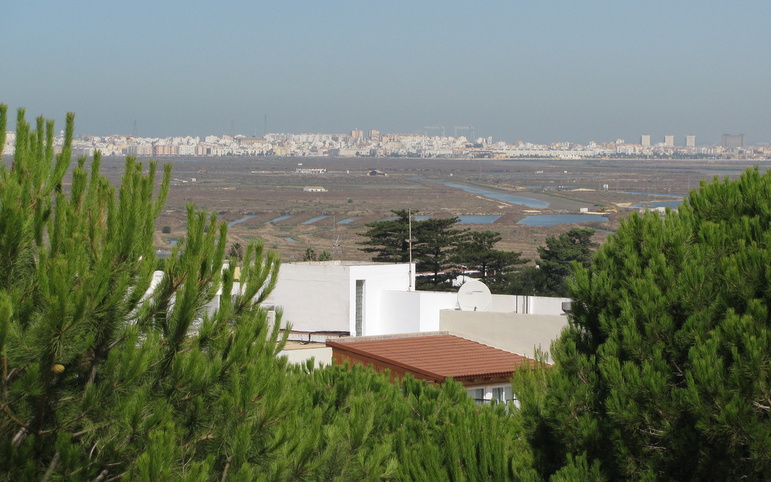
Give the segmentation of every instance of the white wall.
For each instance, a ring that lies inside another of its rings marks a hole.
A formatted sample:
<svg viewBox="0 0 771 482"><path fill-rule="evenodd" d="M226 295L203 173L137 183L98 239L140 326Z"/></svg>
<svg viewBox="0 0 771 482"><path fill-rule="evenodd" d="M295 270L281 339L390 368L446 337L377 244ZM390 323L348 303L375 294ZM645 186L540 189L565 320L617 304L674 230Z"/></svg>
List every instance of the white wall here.
<svg viewBox="0 0 771 482"><path fill-rule="evenodd" d="M492 302L489 312L508 312L528 314L559 315L563 315L562 306L562 302L572 301L568 298L544 297L519 295L492 295Z"/></svg>
<svg viewBox="0 0 771 482"><path fill-rule="evenodd" d="M365 279L363 306L364 311L363 328L366 335L369 330L378 330L380 325L379 315L381 306L380 295L383 290L408 290L410 286L410 264L360 263L333 261L319 262L287 263L281 266L276 288L267 300L266 304L282 307L284 311L282 321L291 323L293 331L338 331L355 333L356 280Z"/></svg>
<svg viewBox="0 0 771 482"><path fill-rule="evenodd" d="M561 298L530 296L529 299L529 311L521 311L521 313L527 313L539 315L545 315L564 316L564 313L562 309L562 302L571 302L571 298Z"/></svg>
<svg viewBox="0 0 771 482"><path fill-rule="evenodd" d="M408 291L411 285L410 278L415 269L410 270L410 264L394 264L378 263L376 264L358 264L350 267L351 282L350 287L350 318L349 333L356 334L355 320L356 298L356 280L365 280L363 305L364 313L362 328L362 335L380 334L382 323L381 317L383 308L382 299L383 293L391 290Z"/></svg>
<svg viewBox="0 0 771 482"><path fill-rule="evenodd" d="M287 263L281 265L277 285L265 303L283 307L282 323L291 323L293 330L304 331L348 331L350 314L349 303L349 279L347 267L318 264L312 265L305 263Z"/></svg>
<svg viewBox="0 0 771 482"><path fill-rule="evenodd" d="M384 291L381 296L380 325L377 332L366 332L370 335L426 332L439 330L440 310L453 309L457 306L457 293L418 291Z"/></svg>
<svg viewBox="0 0 771 482"><path fill-rule="evenodd" d="M303 363L311 358L315 358L315 366L319 367L323 365L330 365L332 362L332 349L329 347L316 347L312 348L282 350L277 356L284 356L288 358L289 363L296 364Z"/></svg>
<svg viewBox="0 0 771 482"><path fill-rule="evenodd" d="M420 332L420 292L410 291L386 291L381 294L381 306L380 323L376 331L368 332L367 335L395 334L400 333L411 333Z"/></svg>
<svg viewBox="0 0 771 482"><path fill-rule="evenodd" d="M567 315L534 315L510 313L477 312L454 310L442 310L440 314L440 330L449 332L455 335L507 351L533 358L537 349L548 354L553 340L557 339L562 331L568 324Z"/></svg>
<svg viewBox="0 0 771 482"><path fill-rule="evenodd" d="M420 307L420 332L436 331L440 330L440 314L442 310L454 310L457 306L457 293L439 292L422 292Z"/></svg>

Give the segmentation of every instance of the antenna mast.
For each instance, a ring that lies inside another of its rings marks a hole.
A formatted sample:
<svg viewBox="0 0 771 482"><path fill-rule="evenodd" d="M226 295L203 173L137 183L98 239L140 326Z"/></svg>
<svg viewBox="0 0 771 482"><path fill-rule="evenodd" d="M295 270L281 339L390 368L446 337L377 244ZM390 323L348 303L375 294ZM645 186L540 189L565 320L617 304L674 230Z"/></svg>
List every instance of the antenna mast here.
<svg viewBox="0 0 771 482"><path fill-rule="evenodd" d="M413 291L413 273L412 268L413 264L412 253L412 223L411 208L408 208L408 242L409 250L408 248L409 254L409 291Z"/></svg>

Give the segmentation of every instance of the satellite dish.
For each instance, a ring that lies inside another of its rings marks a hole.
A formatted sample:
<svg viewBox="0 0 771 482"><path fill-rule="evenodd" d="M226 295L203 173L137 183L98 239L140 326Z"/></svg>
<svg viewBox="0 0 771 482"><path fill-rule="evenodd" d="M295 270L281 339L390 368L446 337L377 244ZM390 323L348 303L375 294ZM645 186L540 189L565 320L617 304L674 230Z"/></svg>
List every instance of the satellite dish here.
<svg viewBox="0 0 771 482"><path fill-rule="evenodd" d="M457 296L459 308L464 311L487 311L490 307L492 300L492 296L488 287L482 282L478 280L469 280L460 287Z"/></svg>

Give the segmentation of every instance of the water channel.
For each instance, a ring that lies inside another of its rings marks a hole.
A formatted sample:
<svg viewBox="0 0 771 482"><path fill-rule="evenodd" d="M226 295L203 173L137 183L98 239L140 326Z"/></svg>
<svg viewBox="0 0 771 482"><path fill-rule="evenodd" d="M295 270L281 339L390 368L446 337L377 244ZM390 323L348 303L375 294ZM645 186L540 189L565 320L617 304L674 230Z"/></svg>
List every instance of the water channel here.
<svg viewBox="0 0 771 482"><path fill-rule="evenodd" d="M480 195L489 198L508 203L520 205L524 205L531 208L538 209L544 209L549 207L549 203L541 200L494 191L443 181L431 181L450 187L457 188L473 194Z"/></svg>

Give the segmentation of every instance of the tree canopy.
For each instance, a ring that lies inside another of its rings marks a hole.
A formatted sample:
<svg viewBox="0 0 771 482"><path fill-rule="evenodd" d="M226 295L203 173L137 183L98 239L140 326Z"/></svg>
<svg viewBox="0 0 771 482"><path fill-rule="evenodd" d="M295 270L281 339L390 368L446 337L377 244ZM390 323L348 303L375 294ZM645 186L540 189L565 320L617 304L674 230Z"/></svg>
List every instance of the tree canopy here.
<svg viewBox="0 0 771 482"><path fill-rule="evenodd" d="M514 294L522 294L559 297L568 297L568 280L572 273L574 264L587 268L591 262L593 251L597 244L590 241L595 231L590 228L573 228L557 236L550 236L546 238L546 245L537 248L539 259L535 260L535 265L524 268L516 277L512 277L508 286L507 291Z"/></svg>
<svg viewBox="0 0 771 482"><path fill-rule="evenodd" d="M476 232L455 227L460 220L456 217L439 219L412 220L412 243L410 247L410 217L417 213L404 210L394 210L396 218L368 223L368 230L360 235L369 239L358 243L367 246L361 250L373 254L373 261L407 263L410 259L410 248L417 272L431 274L417 278L416 284L422 289L444 290L454 288L448 281L462 271L475 271L468 276L479 278L488 284L493 291L500 292L504 289L507 280L516 267L528 261L521 258L521 253L497 250L493 247L501 240L500 233L491 231Z"/></svg>
<svg viewBox="0 0 771 482"><path fill-rule="evenodd" d="M430 277L420 277L416 282L421 289L442 289L449 277L442 272L453 268L452 253L461 235L467 231L453 227L460 221L457 217L439 219L411 220L418 211L394 210L395 218L366 224L368 230L361 235L369 239L358 243L367 246L361 250L373 254L373 261L406 263L413 259L418 273L431 273Z"/></svg>
<svg viewBox="0 0 771 482"><path fill-rule="evenodd" d="M522 376L517 391L539 471L544 478L559 471L599 475L611 479L686 480L767 480L771 472L771 387L768 368L771 363L771 332L769 322L771 274L771 172L747 171L737 180L703 182L699 190L691 193L677 213L669 211L663 219L656 213L629 216L596 254L590 267L578 266L569 292L574 300L570 326L553 346L554 369Z"/></svg>
<svg viewBox="0 0 771 482"><path fill-rule="evenodd" d="M477 406L457 382L435 386L407 377L399 384L367 367L292 365L279 355L285 341L279 309L272 324L261 303L273 289L279 269L279 257L253 242L241 248L224 269L227 245L227 225L189 205L185 235L158 272L152 240L157 217L169 188L170 168L165 167L159 183L154 162L145 167L128 157L120 187L116 190L100 172L100 155L95 154L89 170L84 157L68 172L72 150L73 116L68 116L62 153L54 155L53 123L39 119L34 130L18 112L16 150L11 167L0 166L0 472L8 480L381 480L501 480L533 477L528 450L522 438L501 436L518 432L520 426L503 405ZM6 107L0 104L0 136L5 133ZM226 294L213 303L217 291Z"/></svg>
<svg viewBox="0 0 771 482"><path fill-rule="evenodd" d="M522 253L498 250L494 246L502 239L500 233L487 230L482 232L472 231L464 234L455 247L453 259L458 266L464 269L478 272L478 278L482 281L494 292L499 293L504 291L512 275L519 266L528 261L520 257Z"/></svg>

